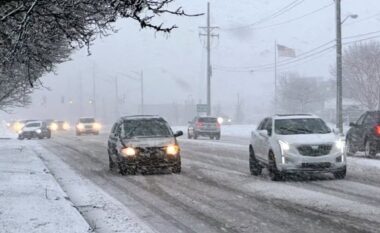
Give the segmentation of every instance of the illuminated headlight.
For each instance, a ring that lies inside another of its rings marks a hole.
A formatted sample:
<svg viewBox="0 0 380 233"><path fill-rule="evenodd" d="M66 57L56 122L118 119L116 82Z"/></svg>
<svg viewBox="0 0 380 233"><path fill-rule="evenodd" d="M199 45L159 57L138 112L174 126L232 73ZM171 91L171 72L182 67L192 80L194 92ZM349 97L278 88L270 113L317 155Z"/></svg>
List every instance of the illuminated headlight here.
<svg viewBox="0 0 380 233"><path fill-rule="evenodd" d="M70 129L70 125L69 124L65 122L62 127L63 127L64 130L69 130Z"/></svg>
<svg viewBox="0 0 380 233"><path fill-rule="evenodd" d="M38 129L35 131L37 134L41 134L42 133L41 129Z"/></svg>
<svg viewBox="0 0 380 233"><path fill-rule="evenodd" d="M80 130L84 130L85 126L81 123L80 122L77 126L77 129Z"/></svg>
<svg viewBox="0 0 380 233"><path fill-rule="evenodd" d="M22 134L23 132L23 130L20 130L19 129L18 134Z"/></svg>
<svg viewBox="0 0 380 233"><path fill-rule="evenodd" d="M217 120L217 121L219 124L223 124L224 120L222 117L218 117Z"/></svg>
<svg viewBox="0 0 380 233"><path fill-rule="evenodd" d="M169 155L177 155L179 153L180 149L178 145L170 145L166 147L166 153Z"/></svg>
<svg viewBox="0 0 380 233"><path fill-rule="evenodd" d="M94 129L99 130L101 129L101 124L97 123L94 123L94 127L93 125Z"/></svg>
<svg viewBox="0 0 380 233"><path fill-rule="evenodd" d="M58 129L58 125L56 123L52 123L50 126L50 129L54 131L56 131Z"/></svg>
<svg viewBox="0 0 380 233"><path fill-rule="evenodd" d="M344 153L345 145L345 141L342 139L338 139L340 140L336 141L335 145L337 149L341 151L341 153Z"/></svg>
<svg viewBox="0 0 380 233"><path fill-rule="evenodd" d="M12 125L9 123L6 124L8 128L9 127Z"/></svg>
<svg viewBox="0 0 380 233"><path fill-rule="evenodd" d="M122 148L121 152L124 157L131 157L136 156L136 151L135 149L131 147L128 147L123 149Z"/></svg>

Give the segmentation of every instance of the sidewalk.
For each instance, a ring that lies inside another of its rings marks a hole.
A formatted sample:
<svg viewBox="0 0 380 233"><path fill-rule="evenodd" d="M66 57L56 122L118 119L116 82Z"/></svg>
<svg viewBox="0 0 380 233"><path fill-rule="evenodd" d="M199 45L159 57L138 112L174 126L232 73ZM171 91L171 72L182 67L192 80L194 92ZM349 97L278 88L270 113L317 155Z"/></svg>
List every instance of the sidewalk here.
<svg viewBox="0 0 380 233"><path fill-rule="evenodd" d="M0 140L0 231L6 233L32 233L36 232L75 233L82 233L89 232L90 226L69 200L69 199L39 157L34 153L30 147L24 147L18 141L14 140Z"/></svg>

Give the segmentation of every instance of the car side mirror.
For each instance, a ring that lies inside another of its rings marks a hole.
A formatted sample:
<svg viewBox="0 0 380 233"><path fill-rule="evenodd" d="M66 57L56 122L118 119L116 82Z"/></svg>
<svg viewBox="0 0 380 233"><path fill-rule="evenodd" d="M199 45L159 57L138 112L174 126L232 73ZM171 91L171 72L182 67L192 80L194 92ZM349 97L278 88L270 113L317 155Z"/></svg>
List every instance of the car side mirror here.
<svg viewBox="0 0 380 233"><path fill-rule="evenodd" d="M356 123L352 122L350 122L349 125L351 127L356 127L358 125Z"/></svg>
<svg viewBox="0 0 380 233"><path fill-rule="evenodd" d="M260 136L267 137L269 136L269 134L267 130L259 130L258 133Z"/></svg>
<svg viewBox="0 0 380 233"><path fill-rule="evenodd" d="M177 131L174 135L174 137L179 137L183 135L183 131Z"/></svg>

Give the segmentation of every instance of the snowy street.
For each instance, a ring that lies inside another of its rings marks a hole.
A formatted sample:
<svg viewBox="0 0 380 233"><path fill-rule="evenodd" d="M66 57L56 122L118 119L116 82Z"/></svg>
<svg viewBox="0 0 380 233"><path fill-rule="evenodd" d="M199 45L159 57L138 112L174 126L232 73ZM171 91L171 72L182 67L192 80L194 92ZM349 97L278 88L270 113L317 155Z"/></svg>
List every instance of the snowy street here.
<svg viewBox="0 0 380 233"><path fill-rule="evenodd" d="M59 157L62 161L47 161L47 165L54 175L59 177L62 183L66 183L64 174L57 175L62 168L56 164L64 161L69 167L129 209L153 230L159 232L305 232L305 228L310 232L377 232L380 226L380 160L355 157L350 157L348 163L348 173L345 180L334 180L332 174L320 175L307 178L295 178L282 182L274 182L269 179L266 170L263 176L254 177L249 174L248 165L248 139L235 136L223 136L220 142L203 139L195 140L186 139L186 135L180 139L182 162L182 173L178 175L162 173L149 175L121 176L116 171L110 172L108 168L108 160L106 145L108 135L75 137L72 132L53 136L52 140L44 140L36 142L42 146L41 150L47 151ZM98 231L102 232L101 226Z"/></svg>

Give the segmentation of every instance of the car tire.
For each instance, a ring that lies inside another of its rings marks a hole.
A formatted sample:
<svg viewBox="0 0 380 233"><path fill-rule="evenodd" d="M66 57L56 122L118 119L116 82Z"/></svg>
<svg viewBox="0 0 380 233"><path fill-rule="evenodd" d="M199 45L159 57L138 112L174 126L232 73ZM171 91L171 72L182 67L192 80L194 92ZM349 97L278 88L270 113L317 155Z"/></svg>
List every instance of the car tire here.
<svg viewBox="0 0 380 233"><path fill-rule="evenodd" d="M283 174L278 170L276 163L275 156L273 152L270 152L268 158L269 156L268 160L269 162L268 167L270 179L273 181L282 181L284 178Z"/></svg>
<svg viewBox="0 0 380 233"><path fill-rule="evenodd" d="M194 139L196 140L198 138L198 134L196 133L194 133Z"/></svg>
<svg viewBox="0 0 380 233"><path fill-rule="evenodd" d="M81 136L81 133L77 132L76 131L76 136Z"/></svg>
<svg viewBox="0 0 380 233"><path fill-rule="evenodd" d="M258 162L255 156L254 150L251 146L249 149L249 167L251 175L256 176L258 176L262 174L262 168L260 164Z"/></svg>
<svg viewBox="0 0 380 233"><path fill-rule="evenodd" d="M220 140L221 136L219 133L216 137L216 140Z"/></svg>
<svg viewBox="0 0 380 233"><path fill-rule="evenodd" d="M113 162L113 161L110 154L108 155L109 157L109 170L112 171L114 170L116 166L115 162Z"/></svg>
<svg viewBox="0 0 380 233"><path fill-rule="evenodd" d="M188 130L187 137L188 135L188 139L192 139L192 137L189 131Z"/></svg>
<svg viewBox="0 0 380 233"><path fill-rule="evenodd" d="M27 140L31 140L30 136L29 138L28 136Z"/></svg>
<svg viewBox="0 0 380 233"><path fill-rule="evenodd" d="M19 140L24 140L24 137L18 137Z"/></svg>
<svg viewBox="0 0 380 233"><path fill-rule="evenodd" d="M368 157L375 157L376 155L376 150L373 145L370 141L371 140L366 140L365 145L365 156Z"/></svg>
<svg viewBox="0 0 380 233"><path fill-rule="evenodd" d="M338 171L333 173L335 179L344 179L346 176L346 168L342 169L344 170Z"/></svg>
<svg viewBox="0 0 380 233"><path fill-rule="evenodd" d="M354 156L357 151L354 148L352 144L352 143L351 139L347 138L346 141L346 155L349 156Z"/></svg>

